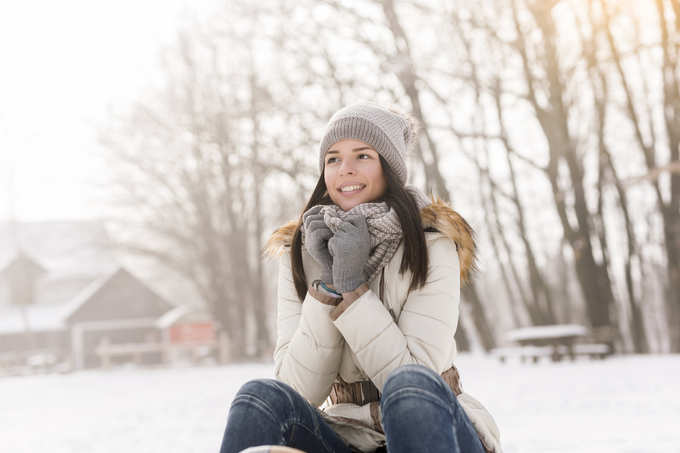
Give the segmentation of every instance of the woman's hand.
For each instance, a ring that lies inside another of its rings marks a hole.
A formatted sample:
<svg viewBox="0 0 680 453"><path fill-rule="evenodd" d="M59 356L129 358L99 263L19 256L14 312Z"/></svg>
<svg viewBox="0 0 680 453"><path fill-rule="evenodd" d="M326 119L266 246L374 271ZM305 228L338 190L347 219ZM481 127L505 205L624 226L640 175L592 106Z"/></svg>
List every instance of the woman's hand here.
<svg viewBox="0 0 680 453"><path fill-rule="evenodd" d="M333 260L329 252L328 243L333 234L324 221L324 216L320 212L323 207L322 205L317 205L307 211L303 216L303 226L305 230L305 247L312 258L321 266L322 270L320 279L325 283L329 285L333 284L332 265Z"/></svg>
<svg viewBox="0 0 680 453"><path fill-rule="evenodd" d="M355 215L347 217L338 230L328 242L328 247L333 260L332 265L333 284L336 290L341 293L351 292L367 280L364 270L370 254L370 237L366 220L362 215Z"/></svg>

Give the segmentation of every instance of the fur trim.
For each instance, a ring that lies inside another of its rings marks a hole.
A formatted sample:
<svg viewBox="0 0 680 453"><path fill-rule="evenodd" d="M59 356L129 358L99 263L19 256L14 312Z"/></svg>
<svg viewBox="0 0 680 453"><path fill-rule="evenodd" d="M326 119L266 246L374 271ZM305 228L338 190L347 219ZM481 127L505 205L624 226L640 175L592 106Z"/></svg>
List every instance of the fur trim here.
<svg viewBox="0 0 680 453"><path fill-rule="evenodd" d="M292 242L293 236L297 227L300 222L293 220L275 230L266 243L263 252L264 255L270 257L278 257L284 252L285 248L289 248Z"/></svg>
<svg viewBox="0 0 680 453"><path fill-rule="evenodd" d="M477 270L476 261L476 245L474 237L474 231L464 218L454 210L445 202L439 198L432 197L432 203L421 210L421 218L424 228L432 227L449 237L456 244L459 257L461 279L464 283L468 283L470 278L471 273Z"/></svg>
<svg viewBox="0 0 680 453"><path fill-rule="evenodd" d="M432 196L432 203L421 209L421 220L424 228L432 227L449 237L456 244L460 262L460 279L465 283L469 282L470 274L477 270L475 253L476 247L473 230L463 217L461 216L440 198ZM291 244L293 235L300 221L293 220L275 230L265 245L264 254L270 257L280 256Z"/></svg>

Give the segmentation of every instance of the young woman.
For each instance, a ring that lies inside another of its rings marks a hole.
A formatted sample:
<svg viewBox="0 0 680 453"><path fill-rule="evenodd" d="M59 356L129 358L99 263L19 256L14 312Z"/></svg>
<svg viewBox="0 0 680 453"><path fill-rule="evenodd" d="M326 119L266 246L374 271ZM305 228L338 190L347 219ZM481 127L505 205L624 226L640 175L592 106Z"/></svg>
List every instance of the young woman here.
<svg viewBox="0 0 680 453"><path fill-rule="evenodd" d="M405 156L416 135L414 120L374 103L357 103L339 110L330 120L320 146L320 178L299 220L279 228L268 241L268 252L281 251L278 284L277 343L274 354L276 380L258 379L245 383L232 402L220 453L236 452L255 445L286 445L311 453L322 452L387 451L391 453L410 452L500 452L499 432L491 416L480 403L462 391L454 362L457 352L454 339L459 313L460 281L465 281L474 263L474 242L469 224L441 200L429 200L413 188L405 186L407 175Z"/></svg>

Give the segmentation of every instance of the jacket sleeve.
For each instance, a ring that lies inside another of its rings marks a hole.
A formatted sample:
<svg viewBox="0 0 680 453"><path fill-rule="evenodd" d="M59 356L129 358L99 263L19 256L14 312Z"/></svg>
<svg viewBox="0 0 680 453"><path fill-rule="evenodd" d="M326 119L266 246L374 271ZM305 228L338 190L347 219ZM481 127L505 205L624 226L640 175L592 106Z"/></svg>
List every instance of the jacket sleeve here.
<svg viewBox="0 0 680 453"><path fill-rule="evenodd" d="M277 294L277 339L274 355L275 368L274 373L276 378L292 387L314 406L320 406L329 394L331 386L338 372L345 340L331 321L329 315L334 306L322 303L307 293L303 303L299 301L293 281L290 265L290 253L286 252L280 257Z"/></svg>
<svg viewBox="0 0 680 453"><path fill-rule="evenodd" d="M459 261L455 243L444 235L432 239L428 244L429 262L427 281L423 287L412 291L405 302L397 324L375 293L369 289L351 304L334 322L358 360L360 366L381 392L389 373L401 365L412 363L424 365L439 373L447 368L456 348L454 337L458 321L460 289Z"/></svg>

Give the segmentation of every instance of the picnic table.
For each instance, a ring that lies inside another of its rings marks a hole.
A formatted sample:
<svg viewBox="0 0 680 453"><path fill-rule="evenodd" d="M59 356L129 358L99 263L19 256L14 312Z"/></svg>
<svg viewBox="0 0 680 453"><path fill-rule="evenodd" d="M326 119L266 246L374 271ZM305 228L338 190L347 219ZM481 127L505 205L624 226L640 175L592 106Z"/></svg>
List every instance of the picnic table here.
<svg viewBox="0 0 680 453"><path fill-rule="evenodd" d="M520 346L496 348L492 352L503 363L509 356L518 356L523 363L527 359L531 359L535 363L542 357L548 357L553 361L560 361L566 357L575 360L576 356L581 355L598 358L603 358L610 353L608 344L582 343L589 335L588 329L584 326L576 324L556 324L552 325L535 326L511 330L506 335L507 340Z"/></svg>

